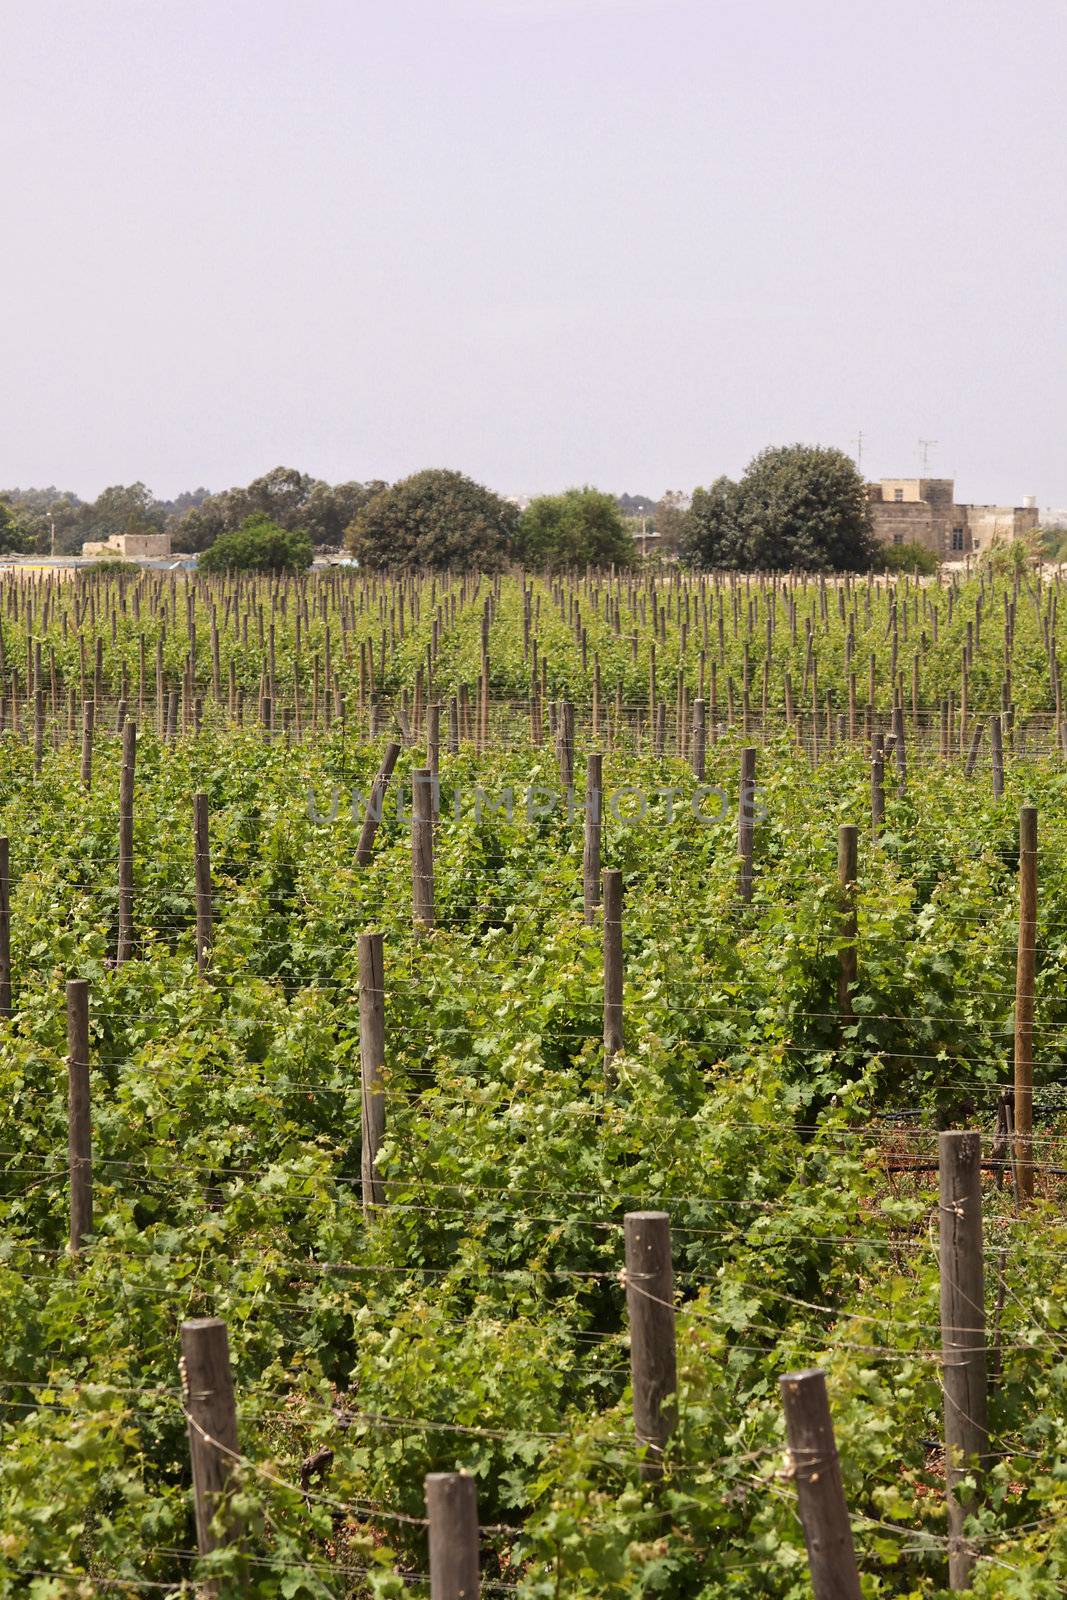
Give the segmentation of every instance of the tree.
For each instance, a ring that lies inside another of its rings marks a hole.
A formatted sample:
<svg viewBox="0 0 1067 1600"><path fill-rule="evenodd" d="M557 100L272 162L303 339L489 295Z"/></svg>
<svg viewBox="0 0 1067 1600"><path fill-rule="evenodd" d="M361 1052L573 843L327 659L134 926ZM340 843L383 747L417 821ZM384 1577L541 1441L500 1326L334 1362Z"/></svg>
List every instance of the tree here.
<svg viewBox="0 0 1067 1600"><path fill-rule="evenodd" d="M677 556L682 549L687 527L690 498L682 492L667 490L655 507L655 528L657 535L657 553L662 556Z"/></svg>
<svg viewBox="0 0 1067 1600"><path fill-rule="evenodd" d="M721 477L707 490L695 490L683 542L686 559L693 565L814 571L864 570L879 563L865 484L850 457L834 448L797 446L768 448L754 458L738 483Z"/></svg>
<svg viewBox="0 0 1067 1600"><path fill-rule="evenodd" d="M87 508L75 494L50 487L0 490L0 497L8 506L14 518L25 549L47 554L52 548L53 525L55 532L55 549L62 554L72 553L80 549L83 536L81 519Z"/></svg>
<svg viewBox="0 0 1067 1600"><path fill-rule="evenodd" d="M754 458L740 480L741 522L745 537L745 564L748 568L817 571L864 570L877 563L877 550L865 483L848 454L833 448L798 445L766 449Z"/></svg>
<svg viewBox="0 0 1067 1600"><path fill-rule="evenodd" d="M382 482L329 484L291 468L278 467L243 487L236 487L205 497L170 525L176 550L200 551L209 547L221 534L236 530L251 516L264 516L285 530L304 529L316 548L340 548L346 529L362 505L387 486Z"/></svg>
<svg viewBox="0 0 1067 1600"><path fill-rule="evenodd" d="M347 530L346 541L353 555L364 565L377 568L446 568L489 571L503 567L512 555L518 520L517 508L459 472L431 469L416 474L379 493L360 509Z"/></svg>
<svg viewBox="0 0 1067 1600"><path fill-rule="evenodd" d="M520 518L516 553L528 566L550 570L591 565L630 565L636 556L634 542L615 498L589 487L568 489L560 495L538 497L532 500Z"/></svg>
<svg viewBox="0 0 1067 1600"><path fill-rule="evenodd" d="M220 535L198 560L198 570L207 573L239 571L282 572L302 573L310 566L313 554L311 542L305 531L284 529L264 516L246 518L240 528Z"/></svg>
<svg viewBox="0 0 1067 1600"><path fill-rule="evenodd" d="M333 485L321 481L314 483L304 507L303 523L316 548L341 548L344 543L345 532L363 506L389 486L383 480L374 480L367 483L349 482Z"/></svg>
<svg viewBox="0 0 1067 1600"><path fill-rule="evenodd" d="M80 519L82 540L105 540L113 534L157 532L162 530L165 518L165 508L142 482L107 487L93 503L83 509Z"/></svg>
<svg viewBox="0 0 1067 1600"><path fill-rule="evenodd" d="M680 547L683 558L688 565L704 568L737 568L746 565L745 537L742 525L742 505L739 485L725 476L720 476L707 488L697 488L693 494L691 504L680 533Z"/></svg>
<svg viewBox="0 0 1067 1600"><path fill-rule="evenodd" d="M936 573L939 566L938 557L924 545L916 542L907 542L899 545L893 544L880 545L878 555L874 564L889 572L912 572L929 575Z"/></svg>
<svg viewBox="0 0 1067 1600"><path fill-rule="evenodd" d="M6 504L0 501L0 554L4 555L22 553L26 547L21 534L14 514Z"/></svg>

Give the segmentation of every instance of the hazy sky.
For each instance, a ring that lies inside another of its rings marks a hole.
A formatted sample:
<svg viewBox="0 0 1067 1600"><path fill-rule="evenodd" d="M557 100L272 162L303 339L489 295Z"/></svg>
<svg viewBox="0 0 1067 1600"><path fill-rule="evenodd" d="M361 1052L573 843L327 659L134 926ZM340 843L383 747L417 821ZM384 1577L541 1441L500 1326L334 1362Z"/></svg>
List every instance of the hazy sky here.
<svg viewBox="0 0 1067 1600"><path fill-rule="evenodd" d="M873 476L916 472L919 437L931 438L930 473L956 476L960 498L1067 504L1067 138L1067 9L1050 0L304 0L0 0L0 485L56 483L89 494L140 477L163 496L201 483L224 488L284 462L330 479L399 476L428 465L457 467L508 493L554 490L575 482L653 494L735 473L767 442L863 443L862 467Z"/></svg>

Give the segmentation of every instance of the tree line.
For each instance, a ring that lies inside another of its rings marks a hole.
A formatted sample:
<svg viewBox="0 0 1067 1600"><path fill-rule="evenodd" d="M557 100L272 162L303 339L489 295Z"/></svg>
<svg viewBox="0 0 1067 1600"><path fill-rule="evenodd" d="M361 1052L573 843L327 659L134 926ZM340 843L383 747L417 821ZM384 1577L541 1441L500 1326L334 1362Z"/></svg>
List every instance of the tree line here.
<svg viewBox="0 0 1067 1600"><path fill-rule="evenodd" d="M794 445L763 450L736 481L720 476L688 497L673 491L654 501L640 494L615 496L587 486L536 497L523 507L456 471L430 469L391 484L382 481L329 483L281 466L245 486L214 493L201 488L167 501L157 500L143 483L108 488L91 503L56 489L0 490L0 550L72 553L84 542L118 533L169 531L174 550L198 553L205 571L244 567L304 569L316 550L346 550L362 565L377 568L458 568L496 570L516 562L545 571L592 565L629 566L651 552L700 568L862 570L885 564L886 552L874 539L867 489L851 458L834 448Z"/></svg>

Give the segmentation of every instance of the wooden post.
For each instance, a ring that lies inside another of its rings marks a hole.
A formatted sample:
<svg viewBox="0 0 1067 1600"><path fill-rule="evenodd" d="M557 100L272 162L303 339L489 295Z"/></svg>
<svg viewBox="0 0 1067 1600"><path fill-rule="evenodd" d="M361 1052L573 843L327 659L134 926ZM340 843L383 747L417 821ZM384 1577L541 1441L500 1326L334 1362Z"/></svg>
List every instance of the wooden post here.
<svg viewBox="0 0 1067 1600"><path fill-rule="evenodd" d="M212 881L211 874L208 796L198 791L193 798L194 865L196 902L196 949L198 974L203 977L206 972L212 937Z"/></svg>
<svg viewBox="0 0 1067 1600"><path fill-rule="evenodd" d="M971 743L965 763L965 777L971 777L976 765L984 727L984 723L980 722L975 727Z"/></svg>
<svg viewBox="0 0 1067 1600"><path fill-rule="evenodd" d="M10 1017L12 1013L12 981L10 939L10 854L8 837L4 836L0 838L0 1017Z"/></svg>
<svg viewBox="0 0 1067 1600"><path fill-rule="evenodd" d="M826 1390L825 1375L821 1368L786 1374L780 1380L791 1464L815 1600L861 1600L859 1575Z"/></svg>
<svg viewBox="0 0 1067 1600"><path fill-rule="evenodd" d="M235 1518L227 1517L223 1531L217 1533L212 1525L220 1512L238 1448L236 1410L225 1322L215 1318L197 1318L181 1323L181 1373L193 1482L198 1549L205 1556L221 1544L233 1543L240 1532ZM208 1592L217 1592L212 1584Z"/></svg>
<svg viewBox="0 0 1067 1600"><path fill-rule="evenodd" d="M857 928L856 883L858 868L858 829L855 825L843 824L839 827L838 842L838 878L841 915L838 984L838 1006L843 1022L853 1021L852 992L857 980Z"/></svg>
<svg viewBox="0 0 1067 1600"><path fill-rule="evenodd" d="M981 1142L979 1133L952 1131L939 1134L939 1254L946 1477L949 1523L949 1587L954 1591L969 1589L975 1559L963 1540L964 1520L974 1504L974 1493L960 1483L988 1453L987 1410L987 1359L985 1329L981 1184Z"/></svg>
<svg viewBox="0 0 1067 1600"><path fill-rule="evenodd" d="M561 702L557 742L557 746L561 783L565 792L570 790L573 786L574 750L574 706L572 701L566 700Z"/></svg>
<svg viewBox="0 0 1067 1600"><path fill-rule="evenodd" d="M602 876L603 912L603 957L604 979L603 1034L606 1065L610 1065L612 1057L624 1047L623 1011L622 873L616 869L605 869Z"/></svg>
<svg viewBox="0 0 1067 1600"><path fill-rule="evenodd" d="M670 1226L667 1212L629 1212L624 1219L626 1303L629 1324L634 1423L638 1441L647 1448L640 1472L645 1478L658 1477L663 1471L662 1454L676 1420L676 1347Z"/></svg>
<svg viewBox="0 0 1067 1600"><path fill-rule="evenodd" d="M1004 760L1002 722L999 713L990 717L990 727L992 766L992 782L993 796L996 801L1002 798L1004 790Z"/></svg>
<svg viewBox="0 0 1067 1600"><path fill-rule="evenodd" d="M94 703L90 700L83 703L81 765L81 782L86 790L91 789L92 779L92 750L94 715Z"/></svg>
<svg viewBox="0 0 1067 1600"><path fill-rule="evenodd" d="M433 812L435 821L439 815L440 787L439 779L440 765L440 704L435 702L427 705L426 709L427 731L427 767L431 775Z"/></svg>
<svg viewBox="0 0 1067 1600"><path fill-rule="evenodd" d="M116 954L116 965L121 965L131 958L133 943L133 896L134 808L137 728L134 720L124 722L122 733L122 763L120 777L119 816L118 891L118 928Z"/></svg>
<svg viewBox="0 0 1067 1600"><path fill-rule="evenodd" d="M589 753L586 762L586 787L584 825L583 875L584 899L584 917L587 925L592 925L595 919L596 909L600 902L602 809L602 772L603 758L600 752Z"/></svg>
<svg viewBox="0 0 1067 1600"><path fill-rule="evenodd" d="M89 1016L87 979L69 980L66 986L68 1049L68 1138L70 1197L70 1248L74 1253L80 1249L84 1236L92 1231L93 1217L92 1164L89 1065Z"/></svg>
<svg viewBox="0 0 1067 1600"><path fill-rule="evenodd" d="M412 818L411 823L413 891L413 917L417 927L433 929L435 921L434 898L433 824L433 779L428 768L419 768L412 771Z"/></svg>
<svg viewBox="0 0 1067 1600"><path fill-rule="evenodd" d="M1020 813L1019 842L1019 911L1014 1039L1014 1081L1015 1157L1020 1199L1032 1199L1034 1191L1032 1143L1034 982L1036 961L1037 877L1037 809L1032 806L1023 806Z"/></svg>
<svg viewBox="0 0 1067 1600"><path fill-rule="evenodd" d="M907 768L903 706L899 704L893 708L892 719L895 755L898 777L898 795L901 799L906 795L907 781Z"/></svg>
<svg viewBox="0 0 1067 1600"><path fill-rule="evenodd" d="M431 1473L425 1477L425 1499L429 1528L430 1600L479 1600L479 1534L475 1478L465 1473Z"/></svg>
<svg viewBox="0 0 1067 1600"><path fill-rule="evenodd" d="M381 1073L385 1057L384 1012L384 971L383 936L380 931L359 935L359 1000L362 1112L362 1145L361 1166L362 1198L365 1211L385 1202L384 1186L377 1172L376 1159L385 1131L385 1101Z"/></svg>
<svg viewBox="0 0 1067 1600"><path fill-rule="evenodd" d="M691 767L698 783L704 783L706 764L706 712L705 703L702 698L697 698L693 704L693 733L691 755Z"/></svg>
<svg viewBox="0 0 1067 1600"><path fill-rule="evenodd" d="M391 742L387 747L373 785L362 827L355 858L358 865L365 866L371 862L374 839L382 817L385 793L401 749L400 743Z"/></svg>
<svg viewBox="0 0 1067 1600"><path fill-rule="evenodd" d="M739 882L739 895L746 904L752 900L753 884L754 807L755 800L756 752L755 747L747 747L741 750L741 768L738 822L738 851L740 859Z"/></svg>
<svg viewBox="0 0 1067 1600"><path fill-rule="evenodd" d="M884 734L874 733L872 740L871 771L871 801L872 833L877 840L884 818Z"/></svg>

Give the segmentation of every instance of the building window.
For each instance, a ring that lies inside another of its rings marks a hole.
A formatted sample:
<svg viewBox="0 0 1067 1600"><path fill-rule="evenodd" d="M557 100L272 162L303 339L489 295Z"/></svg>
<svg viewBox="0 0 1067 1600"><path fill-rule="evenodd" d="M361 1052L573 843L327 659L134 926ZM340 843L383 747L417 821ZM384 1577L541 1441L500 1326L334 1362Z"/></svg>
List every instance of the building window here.
<svg viewBox="0 0 1067 1600"><path fill-rule="evenodd" d="M895 532L893 536L893 541L894 545L902 545L904 541L904 537L902 532Z"/></svg>
<svg viewBox="0 0 1067 1600"><path fill-rule="evenodd" d="M904 496L904 492L902 488L896 488L894 491L894 500L897 504L903 502Z"/></svg>
<svg viewBox="0 0 1067 1600"><path fill-rule="evenodd" d="M952 529L951 544L952 550L962 552L964 548L964 531L962 527L957 527Z"/></svg>

